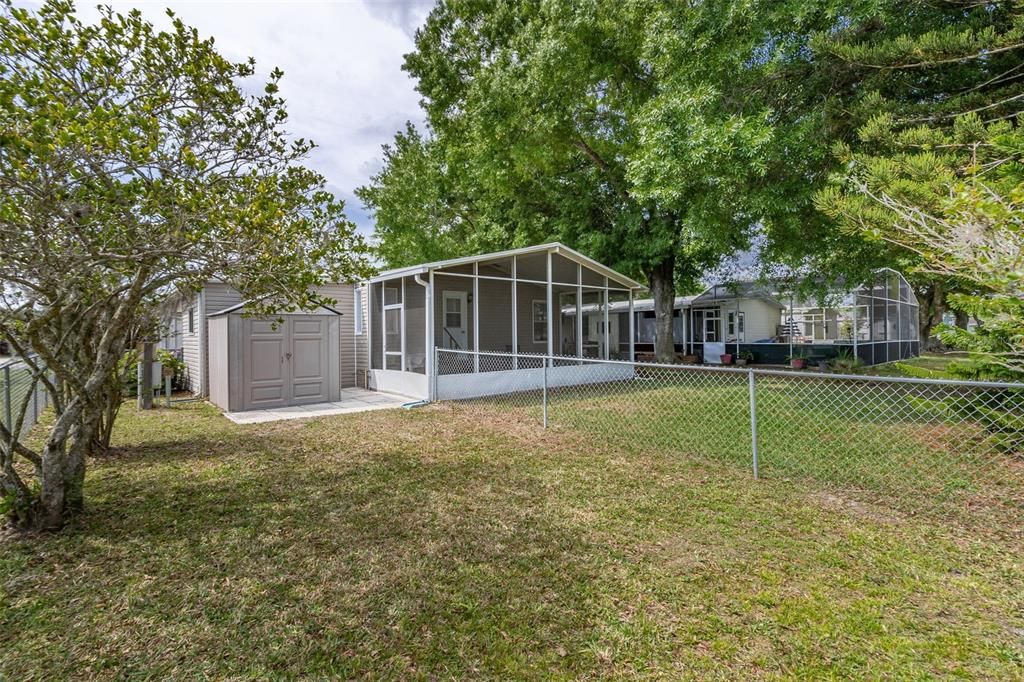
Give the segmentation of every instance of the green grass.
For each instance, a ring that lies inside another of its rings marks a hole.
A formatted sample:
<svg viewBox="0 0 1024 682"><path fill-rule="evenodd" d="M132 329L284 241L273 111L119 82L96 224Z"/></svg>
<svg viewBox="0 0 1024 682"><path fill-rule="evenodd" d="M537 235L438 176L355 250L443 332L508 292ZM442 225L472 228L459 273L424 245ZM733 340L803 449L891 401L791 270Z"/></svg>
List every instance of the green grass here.
<svg viewBox="0 0 1024 682"><path fill-rule="evenodd" d="M760 476L773 479L797 479L865 501L880 502L906 513L955 516L972 523L1015 531L1024 525L1024 395L997 390L960 394L942 387L884 383L860 383L814 375L802 378L759 375L756 385ZM750 472L752 468L751 424L746 373L714 373L694 370L651 371L635 380L551 390L548 414L551 427L581 434L604 448L627 452L654 449L662 453L725 462ZM489 419L496 422L509 412L540 422L541 396L518 394L502 399L484 399L474 405L492 413ZM982 411L970 411L968 407L986 405Z"/></svg>
<svg viewBox="0 0 1024 682"><path fill-rule="evenodd" d="M919 356L902 361L869 366L861 368L858 373L875 376L951 379L955 378L949 370L949 365L958 358L963 358L962 354L950 353L925 353Z"/></svg>
<svg viewBox="0 0 1024 682"><path fill-rule="evenodd" d="M86 516L62 534L35 538L7 537L0 546L0 675L9 679L257 677L313 677L550 679L601 678L717 679L1018 678L1024 676L1024 580L1020 536L984 532L928 517L911 517L798 482L770 478L756 482L735 464L685 456L656 444L616 449L590 431L538 428L531 415L508 410L492 415L456 404L245 427L230 424L208 406L192 404L140 415L127 406L116 433L117 454L90 464Z"/></svg>

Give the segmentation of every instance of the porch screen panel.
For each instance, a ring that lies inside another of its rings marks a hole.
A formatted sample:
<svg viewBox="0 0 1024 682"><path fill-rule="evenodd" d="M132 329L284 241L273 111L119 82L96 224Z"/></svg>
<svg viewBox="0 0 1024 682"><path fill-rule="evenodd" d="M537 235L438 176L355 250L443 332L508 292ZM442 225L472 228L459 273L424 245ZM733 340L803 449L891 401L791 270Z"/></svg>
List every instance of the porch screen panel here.
<svg viewBox="0 0 1024 682"><path fill-rule="evenodd" d="M481 355L479 366L481 371L494 371L512 369L512 364L507 357L513 350L512 327L512 280L497 280L481 278L478 283L479 302L477 306L479 317L480 352L498 352L501 356Z"/></svg>
<svg viewBox="0 0 1024 682"><path fill-rule="evenodd" d="M591 289L584 289L582 301L583 317L583 335L581 341L583 357L592 358L603 358L604 341L603 337L604 329L604 292Z"/></svg>
<svg viewBox="0 0 1024 682"><path fill-rule="evenodd" d="M578 347L577 330L577 292L575 287L568 289L564 287L559 287L554 295L558 316L555 328L556 334L555 355L576 356Z"/></svg>
<svg viewBox="0 0 1024 682"><path fill-rule="evenodd" d="M517 282L517 329L518 337L517 342L519 354L547 354L547 320L546 285L523 282ZM542 366L539 360L533 363L520 359L519 367Z"/></svg>
<svg viewBox="0 0 1024 682"><path fill-rule="evenodd" d="M427 351L425 346L426 322L426 292L424 287L418 284L411 278L406 278L405 289L405 370L422 374L426 373L426 355Z"/></svg>
<svg viewBox="0 0 1024 682"><path fill-rule="evenodd" d="M625 360L629 358L629 295L628 291L609 290L609 358L613 360ZM677 317L673 320L677 343L683 343L682 327L683 317Z"/></svg>
<svg viewBox="0 0 1024 682"><path fill-rule="evenodd" d="M473 281L472 277L465 277L435 273L433 310L434 322L434 345L440 348L468 351L473 350L473 305L472 301Z"/></svg>
<svg viewBox="0 0 1024 682"><path fill-rule="evenodd" d="M383 313L382 288L380 283L376 283L369 286L369 321L371 343L370 356L370 369L383 369L383 341L381 333L381 321Z"/></svg>

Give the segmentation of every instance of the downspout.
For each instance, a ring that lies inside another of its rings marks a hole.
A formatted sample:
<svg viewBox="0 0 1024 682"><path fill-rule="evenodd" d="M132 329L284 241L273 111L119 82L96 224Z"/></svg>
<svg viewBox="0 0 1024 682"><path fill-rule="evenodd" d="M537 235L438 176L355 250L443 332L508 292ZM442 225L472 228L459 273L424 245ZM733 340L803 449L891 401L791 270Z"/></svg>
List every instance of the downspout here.
<svg viewBox="0 0 1024 682"><path fill-rule="evenodd" d="M425 371L428 389L428 400L432 401L436 399L432 377L434 376L434 364L435 360L432 346L434 314L432 295L432 289L429 283L424 281L419 274L414 274L413 281L425 289L425 337L424 341L425 347Z"/></svg>

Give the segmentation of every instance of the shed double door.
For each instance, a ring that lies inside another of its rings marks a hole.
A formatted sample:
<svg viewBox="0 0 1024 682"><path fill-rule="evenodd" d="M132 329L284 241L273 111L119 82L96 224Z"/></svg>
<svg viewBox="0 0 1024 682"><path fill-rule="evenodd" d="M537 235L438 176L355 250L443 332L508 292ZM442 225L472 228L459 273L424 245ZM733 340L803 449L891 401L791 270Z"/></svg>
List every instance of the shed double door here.
<svg viewBox="0 0 1024 682"><path fill-rule="evenodd" d="M338 399L337 342L338 324L336 316L318 315L287 315L279 325L272 319L243 318L243 383L244 409L264 409L325 402Z"/></svg>

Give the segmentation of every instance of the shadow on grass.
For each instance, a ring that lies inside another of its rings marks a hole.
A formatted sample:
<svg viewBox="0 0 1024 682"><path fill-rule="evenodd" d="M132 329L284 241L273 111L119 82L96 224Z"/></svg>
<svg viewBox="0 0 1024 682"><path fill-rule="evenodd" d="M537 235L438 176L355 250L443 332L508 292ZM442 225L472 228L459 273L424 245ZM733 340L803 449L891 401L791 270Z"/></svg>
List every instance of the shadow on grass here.
<svg viewBox="0 0 1024 682"><path fill-rule="evenodd" d="M496 673L532 667L571 670L587 639L592 615L586 596L607 552L583 539L585 534L545 506L542 484L514 468L476 458L430 461L386 448L375 456L344 461L289 452L287 437L253 433L227 439L203 436L129 447L115 466L103 466L91 486L89 510L77 529L52 541L76 571L76 583L91 585L85 596L59 580L57 566L40 564L36 598L8 613L5 630L14 631L40 619L72 641L69 665L79 650L116 663L120 674L224 673L245 670L252 674L415 675L419 666L450 676L472 675L477 665ZM125 639L151 640L178 643L164 651L124 651ZM221 654L197 672L193 667L215 648ZM35 550L27 545L12 549L30 554ZM51 673L71 672L56 665Z"/></svg>

